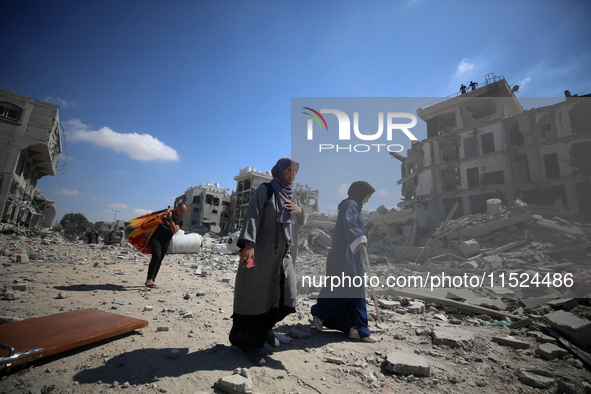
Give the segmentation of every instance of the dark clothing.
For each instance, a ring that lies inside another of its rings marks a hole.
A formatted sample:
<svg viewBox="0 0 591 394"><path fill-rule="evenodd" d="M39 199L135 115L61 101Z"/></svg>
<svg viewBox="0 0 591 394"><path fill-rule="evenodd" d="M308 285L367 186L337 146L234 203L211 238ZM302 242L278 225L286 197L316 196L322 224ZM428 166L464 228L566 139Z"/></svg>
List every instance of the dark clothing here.
<svg viewBox="0 0 591 394"><path fill-rule="evenodd" d="M148 269L147 280L155 280L163 260L169 248L171 240L173 236L168 221L159 225L154 232L154 233L149 241L152 257ZM173 221L177 226L181 227L183 223L182 218L179 217Z"/></svg>
<svg viewBox="0 0 591 394"><path fill-rule="evenodd" d="M332 245L327 262L326 274L329 278L336 276L340 278L351 277L351 284L345 284L331 289L330 284L323 288L319 295L317 302L311 309L311 314L323 321L324 326L348 333L351 327L355 326L361 338L369 336L364 283L358 280L363 280L365 273L362 257L361 244L368 241L363 234L364 224L360 207L356 201L350 198L341 202L332 240Z"/></svg>

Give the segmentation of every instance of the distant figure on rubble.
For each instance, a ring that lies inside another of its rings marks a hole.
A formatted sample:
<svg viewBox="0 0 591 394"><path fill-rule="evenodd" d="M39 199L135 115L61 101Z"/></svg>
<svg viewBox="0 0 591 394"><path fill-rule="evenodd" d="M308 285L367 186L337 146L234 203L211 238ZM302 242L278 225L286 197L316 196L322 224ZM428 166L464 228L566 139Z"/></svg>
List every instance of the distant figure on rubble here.
<svg viewBox="0 0 591 394"><path fill-rule="evenodd" d="M364 233L364 223L361 210L364 203L368 202L375 190L368 182L358 181L352 184L348 191L348 198L342 201L338 207L338 215L332 239L332 246L327 259L327 285L321 290L317 302L311 309L315 328L320 331L325 327L342 331L348 334L349 338L371 343L378 342L375 338L370 336L367 313L364 280L365 271L363 263L363 248L367 247L367 239ZM348 283L343 279L341 285L333 287L333 281L335 277L340 279L350 277L352 281ZM355 281L361 279L361 283Z"/></svg>
<svg viewBox="0 0 591 394"><path fill-rule="evenodd" d="M97 244L99 243L99 235L98 231L95 230L93 233L93 235L94 243Z"/></svg>
<svg viewBox="0 0 591 394"><path fill-rule="evenodd" d="M295 311L296 293L296 278L291 254L297 253L295 241L298 228L305 223L305 216L299 204L292 185L299 168L299 163L290 158L281 158L273 168L271 182L261 184L252 195L242 229L237 241L237 246L241 248L239 265L236 275L232 320L233 324L229 337L231 343L246 353L255 365L266 365L265 354L265 343L278 348L279 342L272 329L274 325Z"/></svg>
<svg viewBox="0 0 591 394"><path fill-rule="evenodd" d="M182 217L187 208L183 202L173 210L169 209L162 216L163 223L158 226L155 230L149 241L149 245L152 256L149 266L147 275L147 279L145 283L146 287L156 287L155 279L161 266L161 264L169 248L171 240L174 234L178 232L183 223Z"/></svg>
<svg viewBox="0 0 591 394"><path fill-rule="evenodd" d="M469 85L469 87L470 87L472 91L476 89L478 84L479 83L476 83L472 81L471 81Z"/></svg>
<svg viewBox="0 0 591 394"><path fill-rule="evenodd" d="M461 94L465 94L466 92L467 87L465 85L461 84L460 90Z"/></svg>

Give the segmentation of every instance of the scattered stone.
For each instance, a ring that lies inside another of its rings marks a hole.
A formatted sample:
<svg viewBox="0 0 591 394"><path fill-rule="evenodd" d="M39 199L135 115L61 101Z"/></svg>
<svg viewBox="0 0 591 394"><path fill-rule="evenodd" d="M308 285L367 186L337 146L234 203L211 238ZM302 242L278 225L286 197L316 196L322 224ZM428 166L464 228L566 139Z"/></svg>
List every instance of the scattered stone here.
<svg viewBox="0 0 591 394"><path fill-rule="evenodd" d="M381 308L390 309L395 309L400 307L401 306L400 302L396 301L382 299L378 299L378 304Z"/></svg>
<svg viewBox="0 0 591 394"><path fill-rule="evenodd" d="M151 306L148 305L144 307L144 311L151 311L155 308L152 306Z"/></svg>
<svg viewBox="0 0 591 394"><path fill-rule="evenodd" d="M556 312L550 313L544 316L544 317L552 327L561 334L574 341L580 346L584 348L591 347L591 321L586 319L582 319L571 313L560 310Z"/></svg>
<svg viewBox="0 0 591 394"><path fill-rule="evenodd" d="M157 328L157 332L160 332L169 331L169 326L164 325L162 326L158 326Z"/></svg>
<svg viewBox="0 0 591 394"><path fill-rule="evenodd" d="M400 375L412 375L418 377L426 377L430 376L430 368L425 358L419 355L411 354L407 353L393 352L392 353L388 353L385 362L385 368L394 373Z"/></svg>
<svg viewBox="0 0 591 394"><path fill-rule="evenodd" d="M70 295L68 293L60 291L61 292L58 292L57 298L60 299L65 299L69 297Z"/></svg>
<svg viewBox="0 0 591 394"><path fill-rule="evenodd" d="M28 283L17 283L13 285L12 284L12 289L16 291L28 291L29 289Z"/></svg>
<svg viewBox="0 0 591 394"><path fill-rule="evenodd" d="M438 345L447 345L454 348L458 347L464 349L471 349L474 345L474 334L470 332L462 330L443 327L435 327L432 332L433 344Z"/></svg>
<svg viewBox="0 0 591 394"><path fill-rule="evenodd" d="M540 357L546 360L552 360L556 358L561 358L569 353L568 351L553 344L547 343L539 346L537 350L536 349L536 354L540 355Z"/></svg>
<svg viewBox="0 0 591 394"><path fill-rule="evenodd" d="M421 302L415 301L414 301L406 308L409 313L417 314L424 313L425 311L425 304Z"/></svg>
<svg viewBox="0 0 591 394"><path fill-rule="evenodd" d="M29 263L29 256L26 254L19 254L17 255L16 256L16 262L19 263Z"/></svg>
<svg viewBox="0 0 591 394"><path fill-rule="evenodd" d="M442 314L435 314L432 316L436 319L440 320L444 322L448 322L448 319L446 315Z"/></svg>
<svg viewBox="0 0 591 394"><path fill-rule="evenodd" d="M578 305L578 301L576 299L572 298L568 298L564 299L558 299L549 301L545 304L549 305L555 309L563 309L568 310L573 308L577 306Z"/></svg>
<svg viewBox="0 0 591 394"><path fill-rule="evenodd" d="M249 378L237 373L220 378L215 384L214 382L214 387L224 392L229 394L233 394L252 393L252 380Z"/></svg>
<svg viewBox="0 0 591 394"><path fill-rule="evenodd" d="M331 356L328 356L325 358L327 362L331 363L340 364L344 364L345 362L343 358Z"/></svg>
<svg viewBox="0 0 591 394"><path fill-rule="evenodd" d="M529 386L536 388L540 388L545 389L550 387L556 382L551 373L539 370L519 370L519 380L523 383Z"/></svg>
<svg viewBox="0 0 591 394"><path fill-rule="evenodd" d="M311 332L309 328L305 326L300 323L296 325L291 327L288 333L286 334L290 337L295 338L307 338L311 336Z"/></svg>
<svg viewBox="0 0 591 394"><path fill-rule="evenodd" d="M492 339L495 342L500 343L498 344L509 346L518 349L527 349L531 346L528 342L521 341L511 336L501 337L493 336Z"/></svg>
<svg viewBox="0 0 591 394"><path fill-rule="evenodd" d="M511 323L511 326L509 326L513 329L518 329L524 327L528 327L534 324L532 320L528 318L529 319L524 319Z"/></svg>

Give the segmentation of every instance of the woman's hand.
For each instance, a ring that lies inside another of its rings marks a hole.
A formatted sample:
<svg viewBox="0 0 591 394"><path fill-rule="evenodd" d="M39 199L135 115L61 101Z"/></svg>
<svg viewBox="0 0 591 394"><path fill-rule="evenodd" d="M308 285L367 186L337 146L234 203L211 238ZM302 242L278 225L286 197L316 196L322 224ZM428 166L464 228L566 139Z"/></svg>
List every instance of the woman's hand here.
<svg viewBox="0 0 591 394"><path fill-rule="evenodd" d="M241 263L242 262L246 262L250 259L254 259L254 248L251 244L246 244L246 246L241 250L239 254Z"/></svg>
<svg viewBox="0 0 591 394"><path fill-rule="evenodd" d="M290 201L285 202L285 206L291 214L296 214L300 217L302 213L302 209L296 204Z"/></svg>

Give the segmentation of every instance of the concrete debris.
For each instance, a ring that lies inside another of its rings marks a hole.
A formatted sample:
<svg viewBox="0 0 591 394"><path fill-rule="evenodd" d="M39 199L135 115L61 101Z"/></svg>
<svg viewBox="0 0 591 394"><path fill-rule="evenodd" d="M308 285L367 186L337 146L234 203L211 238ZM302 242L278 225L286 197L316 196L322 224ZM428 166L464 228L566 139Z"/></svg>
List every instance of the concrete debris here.
<svg viewBox="0 0 591 394"><path fill-rule="evenodd" d="M443 327L435 327L432 332L433 344L436 345L446 345L455 348L469 349L473 348L474 344L474 334L468 331L453 328Z"/></svg>
<svg viewBox="0 0 591 394"><path fill-rule="evenodd" d="M430 368L426 359L422 356L413 354L394 352L387 354L384 366L387 370L399 375L412 375L418 377L426 377L430 376Z"/></svg>
<svg viewBox="0 0 591 394"><path fill-rule="evenodd" d="M530 344L526 342L517 339L511 336L502 337L494 336L493 335L492 340L495 342L500 343L498 344L509 346L516 349L528 349L530 346Z"/></svg>
<svg viewBox="0 0 591 394"><path fill-rule="evenodd" d="M238 368L240 369L235 370L233 375L226 376L221 378L216 382L215 381L214 387L226 393L231 394L244 394L253 393L252 380L246 369Z"/></svg>
<svg viewBox="0 0 591 394"><path fill-rule="evenodd" d="M543 359L548 360L552 360L556 358L561 358L569 354L568 351L553 344L547 343L538 346L540 347L536 350L536 354L540 355Z"/></svg>
<svg viewBox="0 0 591 394"><path fill-rule="evenodd" d="M569 312L561 311L557 311L545 315L544 318L550 325L554 329L564 336L575 342L578 345L584 348L591 347L591 322L587 319L583 319Z"/></svg>
<svg viewBox="0 0 591 394"><path fill-rule="evenodd" d="M519 380L523 383L527 385L535 388L546 389L551 387L556 382L552 374L548 372L539 370L519 370Z"/></svg>

